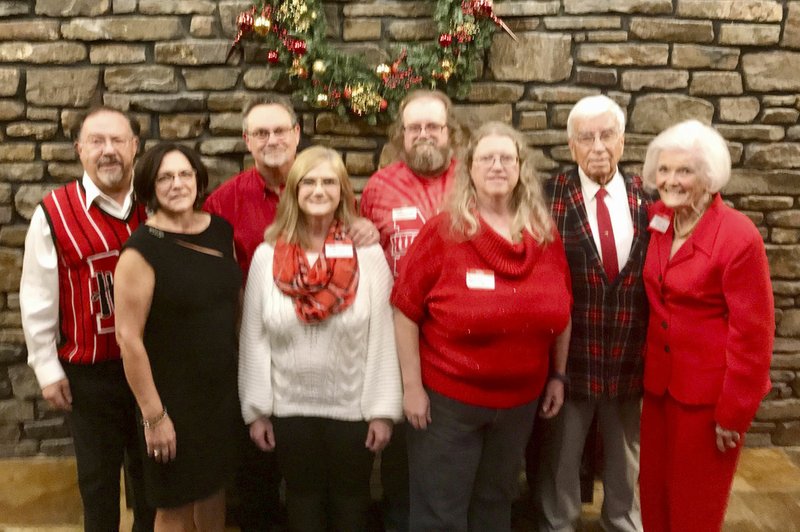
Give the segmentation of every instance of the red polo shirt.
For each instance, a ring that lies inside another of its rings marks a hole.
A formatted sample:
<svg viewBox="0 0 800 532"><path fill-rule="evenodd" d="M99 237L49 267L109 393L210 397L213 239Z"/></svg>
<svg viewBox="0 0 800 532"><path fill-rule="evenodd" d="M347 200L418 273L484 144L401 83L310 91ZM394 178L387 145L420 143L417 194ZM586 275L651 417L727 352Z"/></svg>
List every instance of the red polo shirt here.
<svg viewBox="0 0 800 532"><path fill-rule="evenodd" d="M203 210L221 217L231 224L234 230L234 242L237 260L246 279L254 252L257 246L264 241L264 231L275 219L280 196L267 187L261 174L253 167L238 174L221 185L205 200Z"/></svg>

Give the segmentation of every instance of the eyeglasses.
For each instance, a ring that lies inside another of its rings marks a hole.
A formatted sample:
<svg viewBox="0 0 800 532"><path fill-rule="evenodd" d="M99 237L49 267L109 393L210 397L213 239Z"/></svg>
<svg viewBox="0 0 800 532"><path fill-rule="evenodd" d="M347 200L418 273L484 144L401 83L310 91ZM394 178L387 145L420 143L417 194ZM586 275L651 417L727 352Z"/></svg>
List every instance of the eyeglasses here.
<svg viewBox="0 0 800 532"><path fill-rule="evenodd" d="M420 135L423 131L427 134L435 135L441 133L443 129L447 127L447 124L439 124L430 123L426 124L411 124L407 126L403 126L403 129L405 132L415 136Z"/></svg>
<svg viewBox="0 0 800 532"><path fill-rule="evenodd" d="M493 165L495 160L499 160L502 166L508 168L516 164L518 161L518 157L508 154L492 154L490 155L485 155L473 158L473 161L481 167L489 168Z"/></svg>
<svg viewBox="0 0 800 532"><path fill-rule="evenodd" d="M284 139L293 128L294 127L280 127L273 130L263 129L256 129L248 132L247 134L248 136L257 140L262 141L269 139L271 135L278 140Z"/></svg>
<svg viewBox="0 0 800 532"><path fill-rule="evenodd" d="M163 187L170 186L176 179L184 183L193 179L196 177L196 170L183 170L177 173L168 173L160 174L156 177L155 182L156 186Z"/></svg>
<svg viewBox="0 0 800 532"><path fill-rule="evenodd" d="M609 145L615 142L619 137L619 131L612 129L607 129L597 133L591 132L578 133L574 137L575 141L580 145L586 147L593 146L597 138L605 145Z"/></svg>
<svg viewBox="0 0 800 532"><path fill-rule="evenodd" d="M117 150L123 149L133 138L127 137L106 137L98 135L91 135L79 142L82 144L87 146L93 150L98 150L102 149L110 142L113 148Z"/></svg>

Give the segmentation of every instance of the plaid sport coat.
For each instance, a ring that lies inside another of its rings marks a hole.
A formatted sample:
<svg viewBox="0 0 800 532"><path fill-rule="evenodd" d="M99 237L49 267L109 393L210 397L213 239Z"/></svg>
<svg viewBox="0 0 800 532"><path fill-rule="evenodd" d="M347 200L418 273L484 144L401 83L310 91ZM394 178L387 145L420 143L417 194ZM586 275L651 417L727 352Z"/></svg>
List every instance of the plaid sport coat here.
<svg viewBox="0 0 800 532"><path fill-rule="evenodd" d="M559 175L547 181L545 187L551 203L551 212L564 244L571 275L574 302L572 314L572 330L567 367L570 383L568 394L571 399L619 398L624 399L642 396L643 385L644 347L648 322L648 305L642 277L645 256L649 239L647 209L654 199L643 190L641 178L637 176L623 176L633 223L634 234L630 256L613 283L609 283L593 238L584 203L578 172L576 168L569 173Z"/></svg>

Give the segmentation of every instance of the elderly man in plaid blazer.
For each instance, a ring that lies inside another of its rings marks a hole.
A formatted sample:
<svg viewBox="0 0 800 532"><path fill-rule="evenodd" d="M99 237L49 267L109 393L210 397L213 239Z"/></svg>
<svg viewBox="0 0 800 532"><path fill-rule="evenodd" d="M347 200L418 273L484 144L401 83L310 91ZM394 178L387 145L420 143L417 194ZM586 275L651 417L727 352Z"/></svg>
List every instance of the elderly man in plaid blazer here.
<svg viewBox="0 0 800 532"><path fill-rule="evenodd" d="M574 302L572 335L567 368L568 397L559 415L545 426L542 443L543 458L539 467L540 531L573 531L581 510L579 471L582 453L592 420L596 415L603 442L604 462L603 473L604 497L601 520L604 530L632 532L642 530L638 499L635 488L638 476L640 402L642 394L643 352L647 323L647 302L641 276L648 242L647 207L652 199L643 191L640 177L622 175L617 165L623 152L625 116L621 108L607 96L592 96L580 100L570 112L567 125L570 151L578 167L548 181L546 187L551 199L551 211L563 241L571 273Z"/></svg>

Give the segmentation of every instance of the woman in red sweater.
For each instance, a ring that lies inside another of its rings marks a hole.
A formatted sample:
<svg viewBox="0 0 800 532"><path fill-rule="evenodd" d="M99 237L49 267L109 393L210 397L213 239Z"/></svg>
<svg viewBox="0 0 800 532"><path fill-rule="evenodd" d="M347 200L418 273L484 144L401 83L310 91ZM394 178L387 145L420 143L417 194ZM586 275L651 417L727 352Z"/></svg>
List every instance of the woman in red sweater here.
<svg viewBox="0 0 800 532"><path fill-rule="evenodd" d="M547 208L522 137L508 125L493 121L476 130L457 176L447 210L426 223L409 250L391 296L395 311L395 331L404 387L404 413L414 430L409 431L410 530L510 530L510 512L523 455L542 392L541 411L544 417L554 417L563 402L566 359L570 332L570 282L564 250Z"/></svg>

